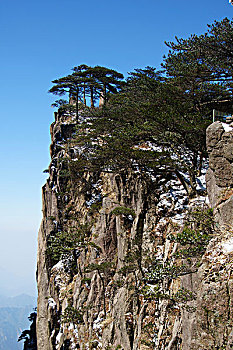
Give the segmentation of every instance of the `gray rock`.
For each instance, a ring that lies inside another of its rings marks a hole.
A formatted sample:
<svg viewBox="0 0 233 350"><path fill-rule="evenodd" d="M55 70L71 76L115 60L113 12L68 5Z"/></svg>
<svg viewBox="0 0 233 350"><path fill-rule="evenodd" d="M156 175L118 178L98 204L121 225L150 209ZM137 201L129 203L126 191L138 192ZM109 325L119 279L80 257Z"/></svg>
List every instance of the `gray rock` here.
<svg viewBox="0 0 233 350"><path fill-rule="evenodd" d="M172 266L175 260L174 256L178 245L168 238L169 234L175 235L183 229L158 212L159 200L164 194L157 192L158 184L142 177L138 174L99 174L97 179L90 173L83 175L82 180L73 178L68 180L58 174L60 167L58 159L68 155L58 147L50 147L54 171L50 170L50 176L43 190L43 218L38 239L38 315L37 326L38 350L51 350L64 348L65 341L69 339L73 341L72 348L86 349L88 344L89 348L148 350L196 350L231 349L233 340L232 309L233 291L231 274L233 270L232 255L233 251L222 253L222 245L231 238L230 230L216 232L205 253L199 260L198 269L190 273L171 280L166 277L159 285L159 297L153 296L153 288L156 293L157 282L149 281L146 286L151 296L144 298L141 288L148 261L155 263L157 258L162 260L165 267L167 262ZM216 122L207 129L207 146L210 158L210 166L206 176L207 188L210 204L220 225L233 225L233 184L232 176L233 146L233 132L226 132L220 122ZM53 268L46 255L47 239L51 233L76 228L77 223L85 224L90 223L90 230L77 247L75 272L70 273L68 261ZM65 143L72 133L73 127L66 124L62 127L59 119L51 126L52 146L61 139ZM61 315L68 305L82 314L81 321L76 323L76 329L70 324L62 323ZM98 209L91 214L86 204L86 194L93 190L99 192L102 203L95 203ZM193 293L197 296L186 302L181 300L174 306L174 295L182 288ZM118 206L126 207L133 210L135 217L131 219L125 215L115 215L111 212ZM115 267L104 270L93 269L86 273L86 266L105 266L101 263L110 263ZM48 300L51 296L57 308L48 307ZM60 198L65 191L67 200L61 204ZM188 265L193 263L195 258L187 260Z"/></svg>
<svg viewBox="0 0 233 350"><path fill-rule="evenodd" d="M209 153L209 165L210 169L214 172L215 182L217 186L222 187L228 187L233 185L233 171L232 167L233 155L233 131L225 132L221 122L216 122L207 127L206 138L207 149ZM212 191L212 187L210 187L208 191ZM209 197L213 197L215 196L210 194Z"/></svg>
<svg viewBox="0 0 233 350"><path fill-rule="evenodd" d="M225 200L220 204L217 207L215 211L216 218L220 225L228 225L233 228L233 190L231 191L232 194L229 198Z"/></svg>
<svg viewBox="0 0 233 350"><path fill-rule="evenodd" d="M214 148L221 138L222 134L224 133L224 129L221 122L217 121L209 126L206 131L206 138L207 150L210 151Z"/></svg>
<svg viewBox="0 0 233 350"><path fill-rule="evenodd" d="M208 196L210 204L210 207L214 208L218 203L222 192L222 188L216 185L216 179L213 171L210 167L207 171L206 176L206 184L208 191Z"/></svg>

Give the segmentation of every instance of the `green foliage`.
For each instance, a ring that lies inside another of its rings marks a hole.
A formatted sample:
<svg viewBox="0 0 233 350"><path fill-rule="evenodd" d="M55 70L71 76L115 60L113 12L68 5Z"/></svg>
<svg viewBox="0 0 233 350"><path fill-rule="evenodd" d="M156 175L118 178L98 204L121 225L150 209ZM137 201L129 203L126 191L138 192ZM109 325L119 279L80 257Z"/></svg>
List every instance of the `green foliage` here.
<svg viewBox="0 0 233 350"><path fill-rule="evenodd" d="M190 272L189 268L188 266L184 264L178 265L173 265L169 262L163 263L155 259L147 269L144 276L144 281L147 283L153 284L160 283L164 280L170 280L186 274Z"/></svg>
<svg viewBox="0 0 233 350"><path fill-rule="evenodd" d="M214 228L214 224L213 211L211 208L203 209L205 208L197 208L194 210L190 211L186 219L184 229L175 236L170 234L170 239L178 243L186 248L179 248L176 254L178 256L189 258L202 255L205 251L206 247L212 236Z"/></svg>
<svg viewBox="0 0 233 350"><path fill-rule="evenodd" d="M73 233L63 232L59 232L55 235L51 234L48 238L47 243L46 255L54 262L52 263L56 263L63 257L68 257L75 247L76 240L77 238Z"/></svg>
<svg viewBox="0 0 233 350"><path fill-rule="evenodd" d="M62 177L68 177L69 178L71 174L70 170L68 169L63 169L59 171L59 176Z"/></svg>
<svg viewBox="0 0 233 350"><path fill-rule="evenodd" d="M205 135L206 127L212 122L211 117L212 108L233 112L232 79L232 61L231 52L232 22L226 19L209 26L208 32L200 36L194 35L187 39L177 39L177 43L168 43L170 51L163 64L163 74L150 67L143 69L136 69L131 73L119 91L110 96L104 108L86 113L87 119L77 131L77 143L84 147L80 160L85 169L105 171L116 171L130 169L139 171L141 175L151 173L162 174L175 173L191 198L197 191L196 177L201 168L202 159L206 156ZM189 184L184 179L183 172L189 173ZM100 66L95 72L104 71Z"/></svg>
<svg viewBox="0 0 233 350"><path fill-rule="evenodd" d="M47 245L46 254L48 258L52 260L53 263L57 263L61 258L66 258L71 256L75 249L82 248L80 249L87 247L90 243L88 237L90 234L90 226L87 224L79 224L78 229L71 229L68 231L60 231L56 233L50 235L47 240Z"/></svg>
<svg viewBox="0 0 233 350"><path fill-rule="evenodd" d="M103 262L99 264L97 263L92 263L87 266L86 265L85 272L99 271L98 272L108 273L111 272L111 271L114 267L114 263L112 262Z"/></svg>
<svg viewBox="0 0 233 350"><path fill-rule="evenodd" d="M105 114L100 109L88 117L88 125L84 122L77 131L76 142L84 147L80 160L85 169L108 171L117 171L124 169L139 170L141 174L151 172L159 173L180 172L189 172L193 179L189 182L195 191L195 176L198 165L197 159L204 155L205 145L205 130L210 121L202 118L202 113L188 110L188 107L176 103L176 91L171 91L170 85L159 77L153 69L148 67L144 70L137 70L136 73L132 73L122 91L111 98L105 108ZM184 156L191 161L183 161ZM175 153L177 157L173 158Z"/></svg>
<svg viewBox="0 0 233 350"><path fill-rule="evenodd" d="M170 298L169 294L166 294L164 293L159 285L149 285L145 284L140 290L141 294L142 293L145 300L150 300L148 301L159 299L168 299Z"/></svg>
<svg viewBox="0 0 233 350"><path fill-rule="evenodd" d="M48 216L47 219L52 221L57 219L53 216Z"/></svg>
<svg viewBox="0 0 233 350"><path fill-rule="evenodd" d="M175 239L175 241L179 243L183 246L189 246L185 249L181 249L177 252L179 256L188 257L197 256L195 255L203 254L208 243L211 237L207 234L185 227L182 232L177 235Z"/></svg>
<svg viewBox="0 0 233 350"><path fill-rule="evenodd" d="M83 318L83 314L78 310L70 305L68 305L64 311L64 312L61 317L62 324L63 323L69 323L78 324L82 324L84 323Z"/></svg>
<svg viewBox="0 0 233 350"><path fill-rule="evenodd" d="M233 113L233 97L231 88L233 84L232 72L231 41L233 30L233 22L227 19L220 22L214 22L204 34L199 36L193 35L187 39L178 39L174 42L167 43L170 50L162 66L163 72L157 71L152 66L130 72L126 82L122 83L123 75L111 69L99 66L91 67L83 64L73 68L72 74L54 81L50 92L59 95L69 94L69 98L75 101L78 116L78 99L86 105L86 96L90 97L92 107L96 99L102 98L104 102L103 108L84 108L82 114L85 118L79 123L76 135L76 145L81 145L83 152L75 164L81 174L85 170L98 171L119 171L131 169L136 170L143 174L154 173L159 174L175 173L191 198L197 191L196 177L201 168L202 159L206 156L205 135L206 128L211 122L211 113L213 108ZM189 173L189 184L184 179L183 172ZM63 100L58 100L56 105L61 106L68 104ZM64 172L61 176L69 176L73 174Z"/></svg>
<svg viewBox="0 0 233 350"><path fill-rule="evenodd" d="M112 348L114 347L108 345L106 348L106 350L117 350L122 350L123 349L121 345L116 345L118 346L113 348L115 349Z"/></svg>
<svg viewBox="0 0 233 350"><path fill-rule="evenodd" d="M196 299L196 294L193 292L187 289L182 287L181 289L180 289L174 294L173 299L177 302L184 302L191 301Z"/></svg>
<svg viewBox="0 0 233 350"><path fill-rule="evenodd" d="M94 107L95 100L101 97L105 104L108 99L110 94L117 93L120 88L121 88L122 84L123 75L112 69L100 66L90 67L84 64L82 64L72 69L73 73L64 77L52 81L53 85L49 92L60 96L68 94L71 103L69 103L65 100L61 99L54 102L52 106L59 107L60 112L68 111L72 112L72 103L75 104L76 114L77 122L78 120L78 114L80 107L86 107L86 97L89 96L91 103L91 107ZM83 105L81 106L80 101Z"/></svg>
<svg viewBox="0 0 233 350"><path fill-rule="evenodd" d="M122 206L119 206L115 208L111 211L112 214L117 216L122 215L128 216L130 215L134 218L136 215L133 209Z"/></svg>
<svg viewBox="0 0 233 350"><path fill-rule="evenodd" d="M178 78L186 77L186 84L196 84L200 91L204 88L206 83L210 84L213 89L218 87L231 86L232 82L232 57L231 53L233 29L233 22L226 18L220 22L216 21L211 25L208 25L208 31L201 36L193 35L186 39L180 39L176 38L176 42L171 42L167 43L168 47L171 49L165 61L164 67L170 76ZM230 91L225 90L225 94L230 93ZM210 98L207 94L206 99Z"/></svg>
<svg viewBox="0 0 233 350"><path fill-rule="evenodd" d="M95 214L93 213L99 212L102 207L102 199L96 202L91 204L89 211L90 214Z"/></svg>
<svg viewBox="0 0 233 350"><path fill-rule="evenodd" d="M186 218L186 222L188 225L211 234L213 230L215 223L213 213L213 209L211 208L199 208L197 207L190 211L189 212Z"/></svg>
<svg viewBox="0 0 233 350"><path fill-rule="evenodd" d="M124 280L123 280L117 279L119 280L114 280L112 283L113 288L115 288L117 290L123 286L124 284Z"/></svg>
<svg viewBox="0 0 233 350"><path fill-rule="evenodd" d="M36 327L36 323L37 313L36 312L32 312L28 318L31 323L30 328L31 329L27 330L22 331L22 332L18 339L18 342L24 340L24 350L37 350L37 342Z"/></svg>

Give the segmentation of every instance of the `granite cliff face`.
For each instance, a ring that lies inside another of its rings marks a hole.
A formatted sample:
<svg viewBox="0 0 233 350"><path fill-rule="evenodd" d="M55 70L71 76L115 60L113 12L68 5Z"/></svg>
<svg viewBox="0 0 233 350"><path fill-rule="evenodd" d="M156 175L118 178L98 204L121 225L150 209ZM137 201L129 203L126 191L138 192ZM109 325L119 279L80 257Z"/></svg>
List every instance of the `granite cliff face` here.
<svg viewBox="0 0 233 350"><path fill-rule="evenodd" d="M216 122L207 129L207 145L210 156L210 164L207 174L208 194L215 221L207 203L204 178L207 167L205 163L199 177L197 196L190 200L178 179L173 175L146 176L138 173L84 173L75 165L79 150L72 139L75 128L73 120L64 120L58 115L51 127L51 161L48 180L43 189L43 217L38 238L38 297L37 340L38 350L61 349L122 349L126 350L169 349L233 349L232 304L233 233L232 228L232 159L233 128ZM189 227L186 223L187 212L189 217Z"/></svg>

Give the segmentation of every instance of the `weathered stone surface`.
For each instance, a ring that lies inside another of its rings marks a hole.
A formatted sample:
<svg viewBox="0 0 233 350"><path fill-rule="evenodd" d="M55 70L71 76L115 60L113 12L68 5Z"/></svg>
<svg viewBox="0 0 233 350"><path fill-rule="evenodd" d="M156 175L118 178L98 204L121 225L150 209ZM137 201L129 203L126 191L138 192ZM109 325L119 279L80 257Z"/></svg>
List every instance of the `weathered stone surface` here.
<svg viewBox="0 0 233 350"><path fill-rule="evenodd" d="M224 133L224 129L222 125L219 121L218 121L214 123L207 128L206 135L207 150L210 152L217 144L221 138L222 134Z"/></svg>
<svg viewBox="0 0 233 350"><path fill-rule="evenodd" d="M224 154L225 158L231 162L233 161L233 143L231 140L231 142L227 144L224 150Z"/></svg>
<svg viewBox="0 0 233 350"><path fill-rule="evenodd" d="M178 199L170 203L168 199L171 188L170 183L165 193L166 182L142 177L138 174L95 174L87 173L80 178L76 170L74 176L67 177L62 160L76 158L75 148L67 150L66 143L72 134L73 126L72 122L63 124L57 115L56 123L52 125L51 163L49 169L49 178L43 189L43 218L38 238L38 313L37 324L38 350L72 349L137 350L194 350L233 349L233 335L232 321L233 303L233 190L232 186L233 132L226 132L220 122L215 123L207 129L207 144L210 155L210 167L206 176L209 201L214 210L219 225L196 269L188 273L172 279L168 278L162 267L163 278L157 282L157 274L144 286L144 277L147 271L148 261L154 266L158 258L163 267L172 268L178 245L168 238L170 234L175 235L182 230L181 226L170 218ZM55 266L46 254L49 237L68 231L72 232L73 227L78 233L87 231L77 246L73 259L63 257ZM177 301L175 295L182 288L196 296L188 300ZM112 213L116 207L127 208L133 211L134 215L116 215ZM192 258L185 261L178 257L178 263L191 266L196 258ZM70 309L71 314L64 322L64 312Z"/></svg>
<svg viewBox="0 0 233 350"><path fill-rule="evenodd" d="M229 225L230 227L233 226L233 189L232 189L225 192L229 194L224 198L230 197L229 198L224 200L221 204L218 205L215 211L216 218L220 225Z"/></svg>
<svg viewBox="0 0 233 350"><path fill-rule="evenodd" d="M222 156L220 155L211 154L210 156L209 165L212 170L214 170L216 184L220 187L226 187L232 184L233 180L232 167L229 161Z"/></svg>
<svg viewBox="0 0 233 350"><path fill-rule="evenodd" d="M214 148L209 146L209 167L206 177L208 193L210 204L215 210L216 218L221 225L225 224L229 225L233 225L233 185L233 130L227 129L229 131L220 133L221 127L219 122L209 126L207 130L207 146L211 144L214 145ZM216 129L218 135L215 137Z"/></svg>
<svg viewBox="0 0 233 350"><path fill-rule="evenodd" d="M212 240L208 247L206 252L202 260L202 264L198 271L197 276L199 283L196 290L197 296L196 302L195 321L192 333L190 349L195 350L204 349L202 350L213 349L223 349L232 342L232 336L231 336L233 327L232 312L232 275L231 268L233 264L232 255L232 248L228 251L224 249L224 242L229 242L232 238L229 239L229 233L225 230L219 230L219 236Z"/></svg>
<svg viewBox="0 0 233 350"><path fill-rule="evenodd" d="M206 183L208 190L208 196L210 204L210 207L215 208L219 201L223 189L221 187L217 186L215 176L213 171L210 167L207 171L206 176Z"/></svg>
<svg viewBox="0 0 233 350"><path fill-rule="evenodd" d="M233 292L232 283L233 277L232 273L233 261L233 190L232 162L233 146L232 140L233 136L233 130L225 132L219 122L210 125L207 131L207 146L209 153L209 168L206 175L207 189L210 205L214 210L215 217L218 226L215 236L210 242L202 259L201 265L194 277L196 282L192 283L191 289L196 293L197 297L195 304L196 310L191 317L184 311L182 318L183 329L184 348L194 350L227 349L233 349L233 331L232 308Z"/></svg>
<svg viewBox="0 0 233 350"><path fill-rule="evenodd" d="M228 187L233 185L233 170L232 166L233 154L233 130L225 132L224 128L220 122L215 122L207 128L207 137L206 141L209 154L209 166L214 173L216 185L220 187Z"/></svg>

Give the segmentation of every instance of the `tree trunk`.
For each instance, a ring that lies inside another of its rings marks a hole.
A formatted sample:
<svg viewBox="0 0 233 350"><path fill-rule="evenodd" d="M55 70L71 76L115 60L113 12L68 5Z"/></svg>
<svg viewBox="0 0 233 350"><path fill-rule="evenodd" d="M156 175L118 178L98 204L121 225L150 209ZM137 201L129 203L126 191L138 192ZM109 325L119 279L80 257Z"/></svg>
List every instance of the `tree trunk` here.
<svg viewBox="0 0 233 350"><path fill-rule="evenodd" d="M107 88L105 83L103 89L103 93L104 107L106 105L107 95Z"/></svg>
<svg viewBox="0 0 233 350"><path fill-rule="evenodd" d="M198 176L202 175L201 174L203 159L203 151L201 151L200 154L200 158L198 170Z"/></svg>
<svg viewBox="0 0 233 350"><path fill-rule="evenodd" d="M196 191L195 186L194 188L191 184L191 178L190 181L190 187L188 184L185 180L185 179L181 173L177 170L175 170L175 173L177 177L183 186L189 198L191 198L195 195Z"/></svg>
<svg viewBox="0 0 233 350"><path fill-rule="evenodd" d="M93 86L90 86L91 101L91 108L94 108L94 95Z"/></svg>
<svg viewBox="0 0 233 350"><path fill-rule="evenodd" d="M196 194L196 190L197 182L196 184L197 170L197 161L198 153L196 152L193 153L192 165L190 169L188 169L190 178L191 193L190 194L192 193L192 195Z"/></svg>
<svg viewBox="0 0 233 350"><path fill-rule="evenodd" d="M86 86L84 82L83 95L83 101L85 108L86 106Z"/></svg>
<svg viewBox="0 0 233 350"><path fill-rule="evenodd" d="M79 88L77 88L76 93L76 120L78 123L78 117L79 105L78 107L79 99Z"/></svg>

